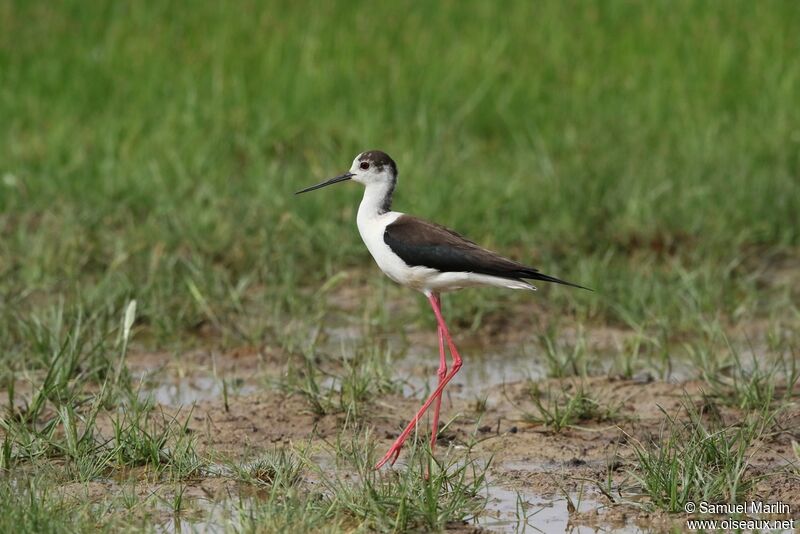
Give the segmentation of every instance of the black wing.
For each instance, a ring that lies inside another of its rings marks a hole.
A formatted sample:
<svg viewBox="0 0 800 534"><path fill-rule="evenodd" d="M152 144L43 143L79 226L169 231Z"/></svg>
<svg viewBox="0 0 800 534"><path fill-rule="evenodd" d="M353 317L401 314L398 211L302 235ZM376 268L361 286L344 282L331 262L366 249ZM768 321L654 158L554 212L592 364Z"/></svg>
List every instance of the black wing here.
<svg viewBox="0 0 800 534"><path fill-rule="evenodd" d="M585 287L558 279L541 273L536 269L506 258L483 248L448 228L407 215L402 215L394 222L387 226L384 235L384 242L408 265L429 267L444 272L470 272L513 279L529 279L546 281L586 289Z"/></svg>

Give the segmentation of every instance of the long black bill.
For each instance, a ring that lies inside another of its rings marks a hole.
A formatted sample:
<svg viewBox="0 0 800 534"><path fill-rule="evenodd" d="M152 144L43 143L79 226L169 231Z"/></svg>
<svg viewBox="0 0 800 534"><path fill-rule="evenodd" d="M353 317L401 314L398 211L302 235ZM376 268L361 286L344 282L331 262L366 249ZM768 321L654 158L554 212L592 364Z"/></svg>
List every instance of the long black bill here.
<svg viewBox="0 0 800 534"><path fill-rule="evenodd" d="M296 192L295 194L299 194L308 192L328 186L337 183L348 180L355 174L348 172L341 175L337 176L319 184L306 188Z"/></svg>

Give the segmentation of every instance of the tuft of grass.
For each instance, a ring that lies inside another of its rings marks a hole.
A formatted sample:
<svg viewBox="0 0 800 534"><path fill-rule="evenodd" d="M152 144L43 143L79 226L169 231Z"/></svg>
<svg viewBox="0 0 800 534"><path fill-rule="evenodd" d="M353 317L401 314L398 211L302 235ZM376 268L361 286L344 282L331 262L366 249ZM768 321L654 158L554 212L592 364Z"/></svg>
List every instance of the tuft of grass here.
<svg viewBox="0 0 800 534"><path fill-rule="evenodd" d="M73 327L66 329L62 326L63 316L57 313L48 327L41 321L32 322L31 330L42 347L52 351L52 357L44 374L27 397L17 399L14 380L9 385L7 415L0 419L0 428L4 433L2 449L2 465L8 469L18 464L63 459L64 477L82 481L93 480L113 467L120 468L149 465L176 478L185 478L197 474L203 463L195 452L194 439L188 432L189 416L182 423L161 413L161 422L153 419L149 403L141 403L131 388L124 363L136 314L136 302L131 300L125 308L120 322L113 326L102 313L95 316L105 327L94 331L78 311ZM109 439L103 436L97 425L100 416L110 418L113 436ZM125 406L115 414L107 414L107 406L121 402Z"/></svg>
<svg viewBox="0 0 800 534"><path fill-rule="evenodd" d="M546 425L556 432L560 432L564 429L582 422L606 422L613 421L619 418L619 406L607 404L591 397L581 384L576 388L569 387L564 388L554 395L551 391L542 391L538 383L533 383L530 388L529 393L535 411L524 414L526 420L538 424Z"/></svg>
<svg viewBox="0 0 800 534"><path fill-rule="evenodd" d="M667 414L661 434L645 443L634 440L633 445L637 464L632 474L654 507L669 512L682 512L686 502L742 502L757 480L749 471L751 448L763 434L772 418L768 416L750 418L742 424L731 426L710 426L703 422L699 413L687 405L690 416L690 421L682 422Z"/></svg>
<svg viewBox="0 0 800 534"><path fill-rule="evenodd" d="M272 490L260 498L242 497L233 504L231 516L232 530L243 532L260 532L271 533L290 532L307 533L328 532L333 533L351 531L355 526L352 521L325 506L319 494L294 488L287 491Z"/></svg>
<svg viewBox="0 0 800 534"><path fill-rule="evenodd" d="M277 532L289 529L293 532L336 532L358 530L374 532L392 532L441 531L451 525L463 525L481 513L486 503L486 471L489 465L467 457L459 458L452 457L440 464L431 456L429 445L415 440L406 444L406 463L394 469L377 472L372 469L375 461L375 443L368 432L361 432L345 440L341 433L329 447L334 465L321 464L308 458L309 450L279 449L252 461L232 465L232 476L238 480L261 488L258 498L240 495L233 518L236 530L249 531Z"/></svg>
<svg viewBox="0 0 800 534"><path fill-rule="evenodd" d="M405 450L405 464L394 470L377 472L373 468L376 458L374 452L375 446L369 434L356 435L348 444L337 439L335 450L338 469L336 474L331 475L321 470L316 472L329 496L329 505L352 518L365 529L382 532L423 531L439 531L449 524L464 524L479 514L486 505L486 471L489 463L468 458L449 457L441 464L432 455L427 440L408 441ZM354 474L355 480L341 476L345 472Z"/></svg>
<svg viewBox="0 0 800 534"><path fill-rule="evenodd" d="M195 439L188 430L191 413L181 422L177 417L168 416L162 412L160 420L156 420L148 413L138 410L126 411L112 418L113 437L111 443L114 459L120 467L148 466L155 469L156 473L165 473L174 479L183 479L198 475L204 467L204 463L196 452Z"/></svg>
<svg viewBox="0 0 800 534"><path fill-rule="evenodd" d="M96 516L89 506L74 503L57 494L53 487L53 481L36 476L26 479L11 480L0 476L0 531L6 532L66 534L82 530L95 522Z"/></svg>
<svg viewBox="0 0 800 534"><path fill-rule="evenodd" d="M776 403L785 403L800 393L796 388L800 374L795 357L785 358L778 358L771 362L765 362L753 352L749 362L744 362L738 352L734 351L734 362L728 372L705 378L711 385L711 395L720 402L747 411L766 412Z"/></svg>
<svg viewBox="0 0 800 534"><path fill-rule="evenodd" d="M796 389L800 376L794 347L768 338L766 347L756 349L749 341L743 347L736 345L718 323L712 322L704 326L704 335L699 339L683 344L701 379L709 385L709 395L722 404L756 412L768 410L775 403L788 401L799 393Z"/></svg>
<svg viewBox="0 0 800 534"><path fill-rule="evenodd" d="M357 416L365 403L384 394L398 391L400 387L398 379L392 377L390 364L392 354L378 345L371 345L367 342L363 342L351 351L343 349L333 358L322 356L321 352L313 350L303 352L302 369L298 369L290 363L289 371L279 385L287 393L300 395L305 399L314 414L320 416L336 413L344 413ZM324 371L320 361L325 361L324 367L332 370Z"/></svg>
<svg viewBox="0 0 800 534"><path fill-rule="evenodd" d="M576 376L585 377L588 373L588 361L586 341L582 328L577 332L575 342L571 345L560 339L557 332L552 328L545 333L539 336L540 344L544 350L544 354L548 378L563 378Z"/></svg>
<svg viewBox="0 0 800 534"><path fill-rule="evenodd" d="M663 346L655 335L647 333L642 325L627 325L635 332L632 336L625 339L624 344L615 359L615 368L624 379L632 379L637 372L641 371L648 359L652 354L654 360L659 353L664 354ZM669 356L666 355L667 363L669 363ZM658 363L658 360L652 363Z"/></svg>
<svg viewBox="0 0 800 534"><path fill-rule="evenodd" d="M472 403L472 409L474 413L478 416L482 416L487 411L488 407L488 394L484 394L479 396L475 396Z"/></svg>
<svg viewBox="0 0 800 534"><path fill-rule="evenodd" d="M132 323L135 319L135 301L130 301L124 310L121 323L114 319L118 312L103 310L88 315L80 308L67 313L63 306L57 307L44 317L33 316L30 320L15 322L18 332L25 336L33 348L30 359L25 361L25 365L32 367L22 372L13 372L7 375L7 388L9 417L32 425L52 411L64 407L84 404L88 398L85 392L91 385L102 384L100 396L104 404L109 404L122 392L126 391L130 385L124 361L126 356ZM33 386L33 393L21 400L15 397L16 381L23 377Z"/></svg>
<svg viewBox="0 0 800 534"><path fill-rule="evenodd" d="M17 395L17 378L13 373L8 378L6 414L0 420L0 428L4 432L2 463L7 469L21 462L35 462L40 459L64 458L66 475L84 481L94 478L108 467L112 454L105 445L96 427L97 419L107 406L118 400L129 391L130 385L124 364L135 315L135 302L131 301L126 307L120 323L114 325L103 311L84 322L82 312L78 311L71 327L64 326L63 307L47 322L36 320L26 326L43 351L50 354L45 372L31 372L29 381L31 388L26 395ZM92 329L93 322L99 323L103 328Z"/></svg>
<svg viewBox="0 0 800 534"><path fill-rule="evenodd" d="M303 465L300 458L292 449L280 448L252 460L234 463L231 467L236 479L242 482L259 486L274 487L279 487L285 490L295 486L302 481Z"/></svg>

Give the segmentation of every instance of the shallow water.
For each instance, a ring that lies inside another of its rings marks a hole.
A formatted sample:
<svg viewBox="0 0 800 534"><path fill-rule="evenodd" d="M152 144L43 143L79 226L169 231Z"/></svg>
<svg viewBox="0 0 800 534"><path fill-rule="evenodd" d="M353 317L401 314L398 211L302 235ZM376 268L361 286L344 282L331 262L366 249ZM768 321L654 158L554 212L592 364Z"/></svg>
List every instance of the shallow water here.
<svg viewBox="0 0 800 534"><path fill-rule="evenodd" d="M601 533L610 531L631 534L640 534L648 531L632 525L617 525L612 528L607 526L573 524L568 509L568 499L563 496L546 496L508 489L490 482L486 507L483 513L469 523L478 526L487 531L501 533L538 532L567 532L575 534ZM248 515L248 507L257 506L258 497L250 495L245 497L232 496L224 500L192 499L189 511L177 517L171 517L160 525L164 532L216 533L242 529L239 517ZM572 492L569 497L579 511L602 510L603 505L585 495L581 496ZM237 509L243 509L241 516Z"/></svg>
<svg viewBox="0 0 800 534"><path fill-rule="evenodd" d="M614 532L640 533L649 531L630 524L609 526L603 522L605 505L586 494L547 495L525 490L515 490L505 478L489 480L486 510L472 523L492 532L569 532L577 533ZM547 359L535 339L492 344L459 344L465 365L452 381L447 394L460 399L481 399L493 395L502 395L502 384L545 378L548 373ZM244 498L234 494L221 500L198 498L192 499L192 511L161 526L171 532L224 532L241 527L240 513L246 516L249 507L257 507L258 497L249 494ZM223 379L198 373L169 378L159 374L148 377L142 388L144 396L150 396L158 403L175 407L201 401L220 399L223 395ZM437 382L438 348L426 345L424 339L411 345L398 343L403 349L393 360L394 378L404 380L403 395L417 397L434 388ZM361 329L345 327L326 329L325 337L318 349L329 354L351 354L365 343ZM257 393L265 384L256 375L228 382L228 396ZM598 511L597 524L574 524L568 509L570 500L577 506L580 518L585 521L585 512ZM596 352L592 375L611 363L614 354ZM677 380L690 367L677 365L671 369L671 380ZM324 377L322 387L338 387L336 378ZM503 468L513 470L531 469L530 462L522 466L503 464ZM313 458L327 472L337 468L321 459ZM549 471L548 466L540 466L542 471Z"/></svg>
<svg viewBox="0 0 800 534"><path fill-rule="evenodd" d="M469 351L472 353L463 352L464 364L448 386L449 395L461 398L476 399L486 395L488 390L507 383L544 377L546 373L544 366L519 345L500 346ZM405 377L406 383L403 394L407 396L413 395L420 390L432 390L437 386L438 352L429 353L425 348L412 348L397 361L398 374Z"/></svg>
<svg viewBox="0 0 800 534"><path fill-rule="evenodd" d="M492 532L556 532L567 532L577 534L597 533L611 531L632 534L646 532L632 525L621 525L614 528L573 524L568 509L568 499L563 496L544 496L507 489L490 483L488 502L484 513L475 522L483 528ZM576 493L568 495L579 512L603 509L601 503Z"/></svg>
<svg viewBox="0 0 800 534"><path fill-rule="evenodd" d="M167 406L178 407L208 400L218 399L223 397L225 386L222 379L208 376L192 375L180 377L162 377L152 383L142 387L139 395L141 399L151 398L157 403ZM258 391L258 385L235 380L227 382L227 394L231 396L251 394Z"/></svg>

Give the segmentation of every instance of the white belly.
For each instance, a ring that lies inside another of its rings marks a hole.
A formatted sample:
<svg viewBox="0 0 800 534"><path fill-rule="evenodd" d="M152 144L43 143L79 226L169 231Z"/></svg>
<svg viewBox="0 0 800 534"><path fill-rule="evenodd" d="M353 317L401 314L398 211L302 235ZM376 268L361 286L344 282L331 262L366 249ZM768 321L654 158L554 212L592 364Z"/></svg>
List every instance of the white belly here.
<svg viewBox="0 0 800 534"><path fill-rule="evenodd" d="M430 277L439 272L425 267L410 267L398 256L394 254L384 240L385 228L397 219L401 214L396 212L386 212L388 213L367 217L359 216L357 222L360 235L379 268L391 279L400 284L412 287L419 290L424 290L425 283Z"/></svg>

